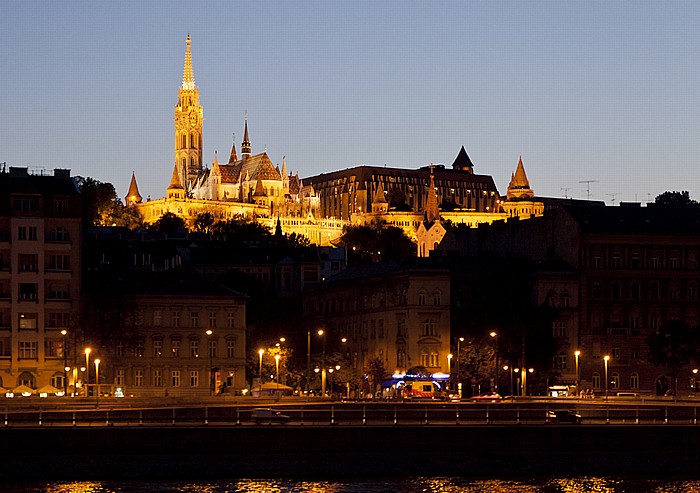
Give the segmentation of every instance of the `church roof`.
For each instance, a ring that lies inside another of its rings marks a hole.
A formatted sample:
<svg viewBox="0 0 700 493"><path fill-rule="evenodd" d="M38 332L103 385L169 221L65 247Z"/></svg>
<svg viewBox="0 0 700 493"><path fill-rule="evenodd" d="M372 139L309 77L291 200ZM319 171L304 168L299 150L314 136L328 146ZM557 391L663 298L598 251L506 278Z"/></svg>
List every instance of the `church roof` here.
<svg viewBox="0 0 700 493"><path fill-rule="evenodd" d="M251 180L255 180L259 178L263 180L280 180L282 179L279 172L275 168L268 156L265 152L248 157L242 164L241 173L248 172L249 178Z"/></svg>
<svg viewBox="0 0 700 493"><path fill-rule="evenodd" d="M139 192L134 172L132 172L132 176L129 188L127 194L127 201L138 203L142 202L142 197Z"/></svg>
<svg viewBox="0 0 700 493"><path fill-rule="evenodd" d="M177 166L174 166L170 184L168 188L169 189L184 189L180 181L179 174L177 168Z"/></svg>
<svg viewBox="0 0 700 493"><path fill-rule="evenodd" d="M462 146L456 158L452 165L453 169L466 169L464 168L472 169L474 166L465 149L464 146Z"/></svg>
<svg viewBox="0 0 700 493"><path fill-rule="evenodd" d="M235 164L223 165L219 164L219 171L221 178L221 183L238 183L239 181L241 170L241 164Z"/></svg>
<svg viewBox="0 0 700 493"><path fill-rule="evenodd" d="M293 194L298 194L300 190L300 180L298 176L299 175L290 175L289 178L289 193L295 195Z"/></svg>
<svg viewBox="0 0 700 493"><path fill-rule="evenodd" d="M374 198L373 199L373 203L387 203L383 186L381 181L379 181Z"/></svg>

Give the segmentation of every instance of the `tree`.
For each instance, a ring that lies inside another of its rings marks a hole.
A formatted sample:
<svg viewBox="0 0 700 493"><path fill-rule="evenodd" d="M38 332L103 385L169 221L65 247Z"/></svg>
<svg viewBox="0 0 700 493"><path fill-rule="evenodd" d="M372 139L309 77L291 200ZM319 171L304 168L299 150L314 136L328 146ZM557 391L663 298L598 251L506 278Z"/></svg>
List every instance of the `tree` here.
<svg viewBox="0 0 700 493"><path fill-rule="evenodd" d="M368 361L365 370L365 372L368 378L369 390L374 396L376 390L388 374L383 361L379 357L374 357Z"/></svg>
<svg viewBox="0 0 700 493"><path fill-rule="evenodd" d="M688 190L680 192L676 191L668 191L658 195L655 199L654 204L663 207L680 207L687 208L700 206L700 203L690 198Z"/></svg>
<svg viewBox="0 0 700 493"><path fill-rule="evenodd" d="M171 212L166 212L152 225L152 229L162 233L171 234L177 233L183 229L186 229L184 220L175 214Z"/></svg>
<svg viewBox="0 0 700 493"><path fill-rule="evenodd" d="M399 228L380 224L375 226L364 225L360 226L345 226L340 242L343 247L354 253L353 261L360 261L402 260L416 255L416 244Z"/></svg>
<svg viewBox="0 0 700 493"><path fill-rule="evenodd" d="M212 232L214 239L238 244L244 246L250 246L254 245L259 246L269 244L272 238L272 235L269 228L253 220L246 217L239 216L226 221L220 221L215 223L212 228Z"/></svg>
<svg viewBox="0 0 700 493"><path fill-rule="evenodd" d="M142 219L135 208L125 207L117 196L114 186L110 183L104 183L92 178L77 176L75 181L81 193L83 208L83 223L84 227L97 226L110 226L133 227L142 225Z"/></svg>
<svg viewBox="0 0 700 493"><path fill-rule="evenodd" d="M458 382L462 382L466 387L471 389L471 395L478 395L481 389L486 389L490 388L490 379L494 377L495 367L495 356L494 345L475 338L465 338L465 341L461 343L459 358L459 367Z"/></svg>
<svg viewBox="0 0 700 493"><path fill-rule="evenodd" d="M649 347L648 361L658 367L665 367L669 369L673 382L675 395L677 395L677 379L681 369L693 360L698 360L698 352L700 348L700 335L687 324L678 320L673 320L659 327L657 332L650 335L646 341ZM657 392L662 394L665 389L657 388Z"/></svg>
<svg viewBox="0 0 700 493"><path fill-rule="evenodd" d="M212 228L215 220L213 215L209 212L205 212L197 215L194 221L194 227L195 231L206 234L211 233Z"/></svg>

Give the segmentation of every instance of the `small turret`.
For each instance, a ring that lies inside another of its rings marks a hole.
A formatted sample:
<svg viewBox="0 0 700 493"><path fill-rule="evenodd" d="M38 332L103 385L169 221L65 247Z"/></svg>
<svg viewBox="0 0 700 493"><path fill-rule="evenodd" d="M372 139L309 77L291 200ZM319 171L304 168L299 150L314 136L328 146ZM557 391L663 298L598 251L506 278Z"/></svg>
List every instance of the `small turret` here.
<svg viewBox="0 0 700 493"><path fill-rule="evenodd" d="M246 115L245 123L244 136L241 148L242 150L242 160L246 160L251 154L251 144L249 140L247 117Z"/></svg>
<svg viewBox="0 0 700 493"><path fill-rule="evenodd" d="M125 198L125 202L127 206L132 206L135 204L142 202L142 197L139 192L134 172L132 170L132 175L130 185L127 194Z"/></svg>

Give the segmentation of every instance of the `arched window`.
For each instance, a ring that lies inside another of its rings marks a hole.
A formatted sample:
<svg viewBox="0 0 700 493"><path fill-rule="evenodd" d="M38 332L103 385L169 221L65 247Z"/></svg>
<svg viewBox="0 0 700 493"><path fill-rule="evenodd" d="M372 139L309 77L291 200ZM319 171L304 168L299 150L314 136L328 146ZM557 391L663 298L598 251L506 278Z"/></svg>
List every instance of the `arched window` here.
<svg viewBox="0 0 700 493"><path fill-rule="evenodd" d="M612 283L611 288L611 298L614 299L620 299L621 295L621 286L619 282L616 281Z"/></svg>
<svg viewBox="0 0 700 493"><path fill-rule="evenodd" d="M64 386L64 374L62 373L57 372L52 375L52 376L50 381L52 386L60 390L62 390Z"/></svg>
<svg viewBox="0 0 700 493"><path fill-rule="evenodd" d="M35 378L33 374L25 371L19 375L18 380L17 378L18 385L24 385L31 388L35 388L36 387L35 382Z"/></svg>
<svg viewBox="0 0 700 493"><path fill-rule="evenodd" d="M186 142L186 134L182 134L181 139L181 148L183 148L183 149L187 147Z"/></svg>
<svg viewBox="0 0 700 493"><path fill-rule="evenodd" d="M618 372L614 372L613 374L612 372L610 384L612 389L616 390L620 388L620 375Z"/></svg>
<svg viewBox="0 0 700 493"><path fill-rule="evenodd" d="M418 295L418 304L421 305L425 305L426 299L425 293L424 291L420 291Z"/></svg>
<svg viewBox="0 0 700 493"><path fill-rule="evenodd" d="M190 137L190 146L193 148L197 148L197 142L195 134L193 132Z"/></svg>
<svg viewBox="0 0 700 493"><path fill-rule="evenodd" d="M633 389L639 389L639 374L635 372L633 372L630 377L630 388Z"/></svg>
<svg viewBox="0 0 700 493"><path fill-rule="evenodd" d="M422 366L429 367L430 365L429 356L429 352L428 354L427 350L423 350L420 357L421 363Z"/></svg>
<svg viewBox="0 0 700 493"><path fill-rule="evenodd" d="M658 300L659 298L659 284L656 282L652 282L650 285L650 291L649 298L652 300Z"/></svg>
<svg viewBox="0 0 700 493"><path fill-rule="evenodd" d="M594 389L600 389L600 384L601 378L599 373L598 372L594 372L592 376L592 385Z"/></svg>
<svg viewBox="0 0 700 493"><path fill-rule="evenodd" d="M641 297L641 290L639 281L635 281L631 283L631 298L635 300L639 300Z"/></svg>
<svg viewBox="0 0 700 493"><path fill-rule="evenodd" d="M433 303L436 307L437 306L441 305L441 292L438 290L436 290L433 294Z"/></svg>

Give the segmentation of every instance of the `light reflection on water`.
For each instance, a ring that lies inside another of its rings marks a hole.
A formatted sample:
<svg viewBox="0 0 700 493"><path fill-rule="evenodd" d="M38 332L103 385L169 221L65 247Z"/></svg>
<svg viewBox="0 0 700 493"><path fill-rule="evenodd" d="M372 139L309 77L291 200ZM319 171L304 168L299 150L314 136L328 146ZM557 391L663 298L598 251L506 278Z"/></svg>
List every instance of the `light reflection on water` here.
<svg viewBox="0 0 700 493"><path fill-rule="evenodd" d="M513 480L459 478L418 478L393 479L358 479L315 481L275 479L256 480L163 482L159 481L110 482L61 482L2 485L2 493L168 493L173 492L196 493L408 493L700 493L700 480L644 480L596 477Z"/></svg>

